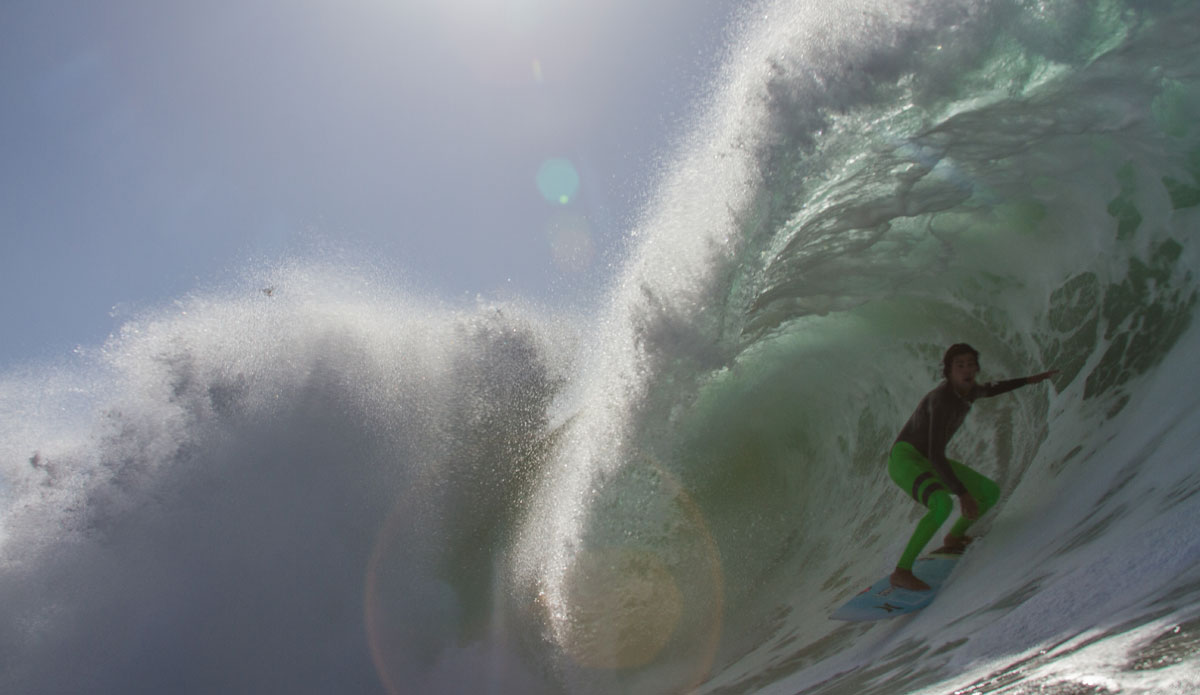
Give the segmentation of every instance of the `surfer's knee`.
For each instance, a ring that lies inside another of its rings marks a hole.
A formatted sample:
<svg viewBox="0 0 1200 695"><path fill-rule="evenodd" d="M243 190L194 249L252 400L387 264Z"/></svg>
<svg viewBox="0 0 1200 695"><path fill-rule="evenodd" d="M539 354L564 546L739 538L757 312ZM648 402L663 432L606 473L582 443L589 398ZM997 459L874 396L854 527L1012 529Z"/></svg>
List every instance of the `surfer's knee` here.
<svg viewBox="0 0 1200 695"><path fill-rule="evenodd" d="M954 508L953 500L948 492L943 489L939 489L931 494L928 501L929 517L939 525L948 519Z"/></svg>

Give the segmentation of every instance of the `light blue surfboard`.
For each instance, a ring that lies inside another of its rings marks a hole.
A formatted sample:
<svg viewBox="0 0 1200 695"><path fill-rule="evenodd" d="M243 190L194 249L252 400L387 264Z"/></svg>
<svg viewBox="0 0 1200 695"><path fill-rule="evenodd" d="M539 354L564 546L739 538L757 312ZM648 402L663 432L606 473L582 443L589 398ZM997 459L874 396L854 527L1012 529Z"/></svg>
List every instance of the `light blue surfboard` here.
<svg viewBox="0 0 1200 695"><path fill-rule="evenodd" d="M834 620L851 621L872 621L891 618L918 611L931 603L958 561L959 555L932 555L918 559L913 568L914 574L931 586L931 591L913 591L892 587L888 577L884 577L839 608L829 617Z"/></svg>

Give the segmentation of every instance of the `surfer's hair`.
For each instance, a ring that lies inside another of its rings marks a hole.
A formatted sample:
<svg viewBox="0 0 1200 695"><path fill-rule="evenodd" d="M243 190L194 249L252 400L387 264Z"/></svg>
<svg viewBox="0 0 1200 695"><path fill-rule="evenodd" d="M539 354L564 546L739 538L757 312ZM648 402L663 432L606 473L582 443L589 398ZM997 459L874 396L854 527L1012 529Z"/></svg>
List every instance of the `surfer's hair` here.
<svg viewBox="0 0 1200 695"><path fill-rule="evenodd" d="M979 360L979 352L968 344L964 343L957 343L948 348L942 360L943 366L943 376L948 379L950 376L951 366L955 357L965 354L969 354L973 355L977 364Z"/></svg>

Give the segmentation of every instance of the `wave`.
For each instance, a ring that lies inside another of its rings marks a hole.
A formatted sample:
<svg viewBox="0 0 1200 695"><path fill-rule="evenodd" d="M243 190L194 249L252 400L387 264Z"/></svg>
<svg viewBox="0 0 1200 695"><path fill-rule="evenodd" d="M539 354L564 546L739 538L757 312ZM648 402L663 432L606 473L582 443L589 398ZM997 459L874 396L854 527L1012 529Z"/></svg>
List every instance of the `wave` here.
<svg viewBox="0 0 1200 695"><path fill-rule="evenodd" d="M798 3L772 6L750 36L711 122L685 151L643 227L646 238L603 325L612 341L589 364L596 385L562 451L562 475L542 493L552 512L528 526L524 577L553 604L552 634L569 652L613 632L673 633L636 679L628 673L649 656L646 644L621 659L623 684L743 693L821 684L820 692L895 692L952 677L964 662L981 658L964 629L951 638L915 628L911 648L887 660L905 678L863 683L861 673L880 673L873 640L829 624L830 609L890 567L918 513L883 475L882 457L913 405L936 381L940 354L951 342L968 341L983 352L985 373L996 378L1061 368L1052 389L1026 389L996 403L982 403L954 447L1000 481L1007 500L980 530L1007 539L1008 562L1045 563L1046 543L1024 548L1011 539L1013 504L1037 519L1073 514L1056 541L1076 572L1115 539L1132 477L1162 478L1190 490L1187 459L1098 463L1115 440L1179 436L1195 412L1194 400L1166 399L1148 424L1125 409L1147 406L1148 384L1171 354L1190 354L1187 335L1195 307L1196 131L1188 122L1196 104L1196 53L1186 29L1197 21L1192 8L1176 4L917 3L900 10L864 2L859 11ZM651 554L694 586L662 587L658 571L614 563L608 617L572 613L581 601L576 574L614 546ZM995 602L982 611L1013 611L1073 573L984 583ZM1106 613L1064 611L1046 629L1002 642L1011 654L1106 622ZM1047 489L1069 498L1082 479L1113 474L1112 488L1068 503L1047 496ZM1153 603L1187 561L1162 565L1149 590L1127 601ZM679 616L641 608L678 591ZM979 606L959 598L962 614L979 614ZM1043 507L1025 507L1032 485ZM1193 547L1170 546L1194 561Z"/></svg>
<svg viewBox="0 0 1200 695"><path fill-rule="evenodd" d="M0 681L11 692L114 691L465 692L818 692L1073 692L1193 683L1194 668L1132 669L1150 639L1194 617L1197 586L1195 439L1196 278L1200 169L1197 10L1190 2L776 2L747 9L708 110L681 144L632 238L629 259L598 316L562 315L522 301L454 307L397 290L395 281L356 269L297 262L131 319L111 341L66 367L5 374L0 383L4 413ZM981 537L935 604L915 618L853 627L827 621L832 608L891 567L920 512L885 477L882 457L918 398L936 383L941 350L960 340L974 344L991 379L1059 368L1055 381L978 404L952 450L1000 482L1003 502L978 525Z"/></svg>

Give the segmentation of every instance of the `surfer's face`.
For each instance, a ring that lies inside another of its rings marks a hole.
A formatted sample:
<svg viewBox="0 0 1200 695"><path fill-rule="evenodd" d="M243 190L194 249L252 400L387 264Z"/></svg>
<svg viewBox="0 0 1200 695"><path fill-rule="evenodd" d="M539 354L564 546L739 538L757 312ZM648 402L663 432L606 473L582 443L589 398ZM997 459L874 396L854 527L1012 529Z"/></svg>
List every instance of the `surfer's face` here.
<svg viewBox="0 0 1200 695"><path fill-rule="evenodd" d="M964 354L956 355L951 362L950 377L951 383L957 390L964 391L970 388L974 383L975 378L979 370L979 366L974 354Z"/></svg>

